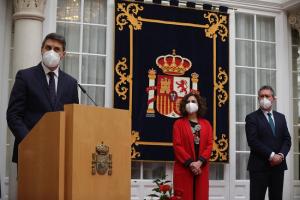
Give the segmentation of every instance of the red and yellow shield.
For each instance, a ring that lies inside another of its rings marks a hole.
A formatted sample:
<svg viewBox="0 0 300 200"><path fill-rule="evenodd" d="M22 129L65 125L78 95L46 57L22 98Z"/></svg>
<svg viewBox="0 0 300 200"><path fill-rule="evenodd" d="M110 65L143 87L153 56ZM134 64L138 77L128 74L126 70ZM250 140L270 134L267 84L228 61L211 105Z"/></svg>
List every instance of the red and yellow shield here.
<svg viewBox="0 0 300 200"><path fill-rule="evenodd" d="M175 49L172 55L168 54L169 55L160 56L156 59L156 63L160 69L162 69L163 74L159 75L156 75L156 70L152 69L148 71L149 84L147 89L148 95L148 101L147 116L153 116L149 114L155 114L156 111L163 115L167 117L176 118L180 117L179 105L182 98L192 90L197 90L198 79L199 75L195 73L191 73L191 77L183 77L184 73L190 69L192 65L191 61L188 59L175 54ZM154 95L156 90L156 96ZM157 82L157 84L154 83Z"/></svg>

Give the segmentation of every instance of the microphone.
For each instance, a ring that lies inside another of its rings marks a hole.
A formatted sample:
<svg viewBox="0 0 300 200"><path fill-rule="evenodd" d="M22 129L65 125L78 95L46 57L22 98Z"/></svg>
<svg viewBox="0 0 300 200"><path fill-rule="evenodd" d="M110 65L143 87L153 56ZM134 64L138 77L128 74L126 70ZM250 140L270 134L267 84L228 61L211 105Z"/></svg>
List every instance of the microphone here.
<svg viewBox="0 0 300 200"><path fill-rule="evenodd" d="M83 93L92 101L95 106L98 106L96 102L94 101L83 87L84 86L81 86L78 82L77 84Z"/></svg>

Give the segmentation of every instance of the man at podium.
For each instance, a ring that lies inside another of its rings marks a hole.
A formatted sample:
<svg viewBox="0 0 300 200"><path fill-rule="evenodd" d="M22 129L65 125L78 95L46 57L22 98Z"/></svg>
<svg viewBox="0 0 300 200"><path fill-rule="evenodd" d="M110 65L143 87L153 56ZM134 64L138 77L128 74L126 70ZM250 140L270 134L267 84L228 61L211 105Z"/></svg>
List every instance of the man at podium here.
<svg viewBox="0 0 300 200"><path fill-rule="evenodd" d="M65 53L66 42L64 37L55 33L50 33L45 38L42 43L41 49L42 61L36 66L24 69L18 71L15 78L15 82L11 92L7 112L7 123L15 138L12 162L18 162L18 145L22 140L46 112L62 111L64 104L78 103L77 81L72 77L60 69L61 60L65 57L66 51Z"/></svg>

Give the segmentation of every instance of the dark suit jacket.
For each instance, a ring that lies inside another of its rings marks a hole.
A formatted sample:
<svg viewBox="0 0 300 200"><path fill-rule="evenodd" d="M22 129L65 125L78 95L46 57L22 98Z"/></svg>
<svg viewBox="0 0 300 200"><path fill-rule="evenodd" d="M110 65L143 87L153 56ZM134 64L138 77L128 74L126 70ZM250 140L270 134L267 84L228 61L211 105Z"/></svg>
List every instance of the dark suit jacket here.
<svg viewBox="0 0 300 200"><path fill-rule="evenodd" d="M287 126L286 120L284 115L278 112L273 111L273 115L275 123L275 130L276 136L273 135L272 130L262 110L258 109L257 111L253 112L246 116L246 133L248 144L251 150L249 159L248 164L248 170L253 171L261 171L270 170L271 168L281 170L287 170L287 165L285 160L279 165L272 167L269 162L269 158L272 152L277 153L282 153L286 157L290 149L291 145L291 138Z"/></svg>
<svg viewBox="0 0 300 200"><path fill-rule="evenodd" d="M59 72L57 90L57 100L54 106L51 105L49 95L47 79L41 64L41 62L39 65L18 71L16 75L15 82L11 92L7 113L7 119L8 125L15 137L15 141L13 153L13 162L18 162L18 145L22 140L40 119L46 112L59 111L63 111L63 105L66 104L78 103L77 81L69 75L60 70Z"/></svg>

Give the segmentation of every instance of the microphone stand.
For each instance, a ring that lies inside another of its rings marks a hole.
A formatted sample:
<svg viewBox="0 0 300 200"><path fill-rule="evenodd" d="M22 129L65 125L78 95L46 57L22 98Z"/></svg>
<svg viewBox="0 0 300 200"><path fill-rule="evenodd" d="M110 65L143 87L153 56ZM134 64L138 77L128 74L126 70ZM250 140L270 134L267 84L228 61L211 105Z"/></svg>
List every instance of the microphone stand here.
<svg viewBox="0 0 300 200"><path fill-rule="evenodd" d="M83 87L84 86L82 86L78 83L77 83L79 87L84 94L86 94L87 97L92 101L95 106L98 106L96 102L94 101Z"/></svg>

